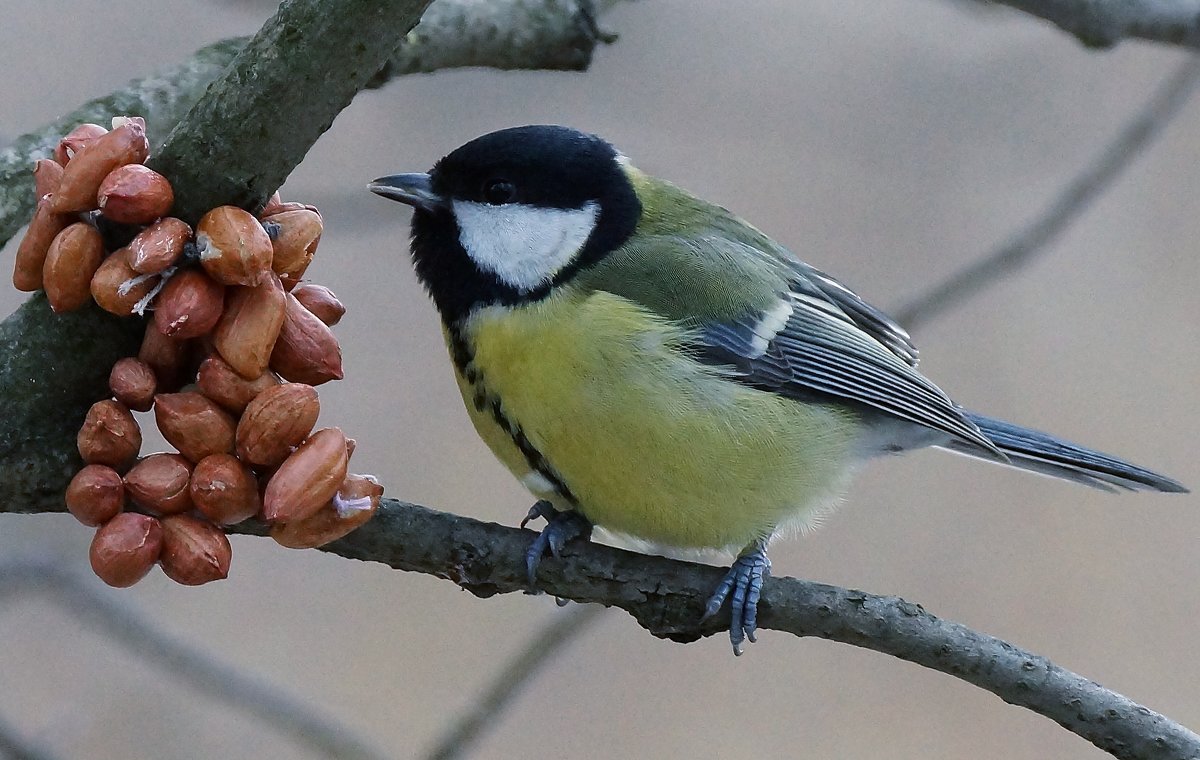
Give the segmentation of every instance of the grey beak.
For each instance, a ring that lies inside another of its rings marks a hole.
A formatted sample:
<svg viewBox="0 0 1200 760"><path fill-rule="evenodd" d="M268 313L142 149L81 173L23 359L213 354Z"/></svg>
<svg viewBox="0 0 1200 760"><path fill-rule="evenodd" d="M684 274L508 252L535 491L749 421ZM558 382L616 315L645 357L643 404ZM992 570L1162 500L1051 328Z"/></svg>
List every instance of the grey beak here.
<svg viewBox="0 0 1200 760"><path fill-rule="evenodd" d="M426 173L408 173L385 176L375 179L368 184L368 189L381 196L410 205L415 208L431 212L447 206L446 199L434 192L431 186L430 176Z"/></svg>

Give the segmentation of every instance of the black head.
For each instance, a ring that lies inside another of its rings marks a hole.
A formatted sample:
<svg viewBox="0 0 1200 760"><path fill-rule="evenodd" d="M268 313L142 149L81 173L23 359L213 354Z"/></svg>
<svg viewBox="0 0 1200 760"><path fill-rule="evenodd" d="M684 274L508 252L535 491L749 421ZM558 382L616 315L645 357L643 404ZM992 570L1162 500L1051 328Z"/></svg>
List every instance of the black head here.
<svg viewBox="0 0 1200 760"><path fill-rule="evenodd" d="M528 126L498 131L473 140L438 161L429 174L395 175L374 180L369 189L383 196L412 205L412 252L416 269L447 323L453 323L481 305L519 303L540 299L580 270L619 247L632 233L641 215L641 205L613 147L598 137L560 126Z"/></svg>

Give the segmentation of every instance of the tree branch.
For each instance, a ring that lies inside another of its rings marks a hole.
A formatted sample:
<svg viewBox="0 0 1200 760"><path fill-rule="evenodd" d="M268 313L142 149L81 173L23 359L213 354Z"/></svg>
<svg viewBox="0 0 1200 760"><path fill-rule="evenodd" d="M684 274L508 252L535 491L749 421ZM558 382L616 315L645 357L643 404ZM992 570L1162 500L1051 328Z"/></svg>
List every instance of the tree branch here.
<svg viewBox="0 0 1200 760"><path fill-rule="evenodd" d="M537 632L491 681L491 685L457 718L453 721L433 750L426 755L427 760L455 760L467 756L487 729L494 728L496 716L503 711L537 673L544 667L567 645L599 618L604 608L593 605L582 605L556 617Z"/></svg>
<svg viewBox="0 0 1200 760"><path fill-rule="evenodd" d="M30 743L19 736L15 728L0 717L0 756L10 760L57 760L57 756L53 755L43 747Z"/></svg>
<svg viewBox="0 0 1200 760"><path fill-rule="evenodd" d="M436 0L368 84L377 88L396 76L473 66L512 70L586 70L596 45L614 38L598 29L594 0ZM48 156L61 136L81 122L106 123L115 114L136 114L145 116L153 145L158 144L248 43L247 36L211 44L181 63L150 76L133 81L120 90L90 101L50 124L18 138L0 154L0 247L28 221L34 207L31 167L35 159ZM261 146L261 139L239 132L237 139Z"/></svg>
<svg viewBox="0 0 1200 760"><path fill-rule="evenodd" d="M264 27L258 43L235 39L209 46L170 72L136 81L121 91L92 101L56 123L20 138L0 156L0 245L25 223L33 209L31 158L47 155L62 134L79 121L105 121L114 114L139 113L164 132L205 92L204 121L188 119L156 154L174 183L196 208L229 201L219 193L239 185L242 200L276 188L353 94L349 81L359 87L387 65L390 76L454 65L482 65L503 46L474 48L481 38L511 41L513 47L497 60L500 65L559 68L585 65L602 35L597 31L592 0L439 0L400 45L400 33L414 24L426 0L381 4L372 0L292 0ZM136 353L140 321L113 319L96 308L64 316L53 315L38 294L0 324L0 395L6 412L0 416L0 502L21 513L45 495L60 495L78 465L74 435L89 405L107 394L107 370L118 358ZM320 75L300 96L291 91L288 78L306 70L313 77L313 58L321 60ZM306 140L280 140L276 131L293 120L306 123ZM321 34L295 32L312 17L339 20L313 22ZM486 33L463 34L473 23L479 13ZM362 36L363 27L392 30L392 35ZM286 36L288 43L264 52L263 45ZM356 48L355 57L343 54L346 47ZM428 53L433 47L446 48L437 56ZM288 115L284 107L304 112Z"/></svg>
<svg viewBox="0 0 1200 760"><path fill-rule="evenodd" d="M390 26L375 3L358 0L327 0L319 21L330 37L293 41L289 35L302 33L290 13L312 13L316 0L296 0L281 7L280 13L259 37L289 41L262 59L271 73L254 68L251 53L234 63L181 129L174 132L157 158L174 179L189 177L185 208L193 210L211 202L253 202L277 185L353 93L346 80L359 87L383 67L391 52L385 39L367 34L353 56L330 56L338 39L359 41L364 27L408 29L422 3L416 0L389 6ZM1121 758L1171 758L1200 755L1200 737L1153 712L1030 653L936 617L903 600L786 578L768 580L760 606L760 627L864 646L951 674L1051 718ZM388 500L371 523L325 549L346 557L383 562L395 568L437 575L483 597L524 590L523 554L534 534ZM723 574L721 569L588 544L568 547L563 560L545 559L537 587L556 596L623 608L656 636L684 642L724 631L719 621L698 622L707 596ZM0 479L12 479L0 492L11 511L62 511L61 492L73 461L73 432L61 420L80 420L86 399L104 394L103 379L66 377L19 358L17 365L0 367L0 396L29 427L22 432L8 419L0 419ZM34 298L0 327L0 351L32 348L44 363L73 363L105 368L112 362L63 336L73 328L59 318L51 325L42 299ZM285 119L263 126L281 101L308 100L304 140L275 134ZM289 48L323 60L320 75L301 63L292 71L309 85L302 97L288 97ZM262 140L279 144L248 151L246 163L235 163L243 145L228 145L227 124L247 124L242 139L248 146ZM120 345L120 329L92 328L94 339ZM219 94L234 81L249 103L233 103ZM215 152L196 160L179 155L189 146L212 146ZM22 477L23 468L34 468L53 463L37 477ZM263 534L264 525L247 524L238 531ZM28 389L38 383L70 388ZM84 314L75 327L96 323Z"/></svg>
<svg viewBox="0 0 1200 760"><path fill-rule="evenodd" d="M994 693L1006 702L1040 713L1119 758L1167 760L1200 755L1200 736L1159 714L1028 651L928 613L920 606L903 600L791 578L769 578L759 605L759 627L804 636L814 636L867 648L952 675ZM396 569L420 572L443 578L480 597L526 590L523 556L535 533L439 512L388 499L370 523L323 549L348 558L382 562ZM571 543L561 559L544 558L539 574L538 589L557 597L624 609L654 636L684 642L726 632L723 618L700 622L706 600L725 572L720 568L635 553L601 545ZM249 524L235 530L261 534L264 526Z"/></svg>
<svg viewBox="0 0 1200 760"><path fill-rule="evenodd" d="M1191 56L1169 75L1144 105L1123 127L1116 136L1061 192L1034 221L1016 232L999 246L892 313L898 322L910 330L934 315L968 298L1028 264L1064 231L1085 210L1153 143L1173 117L1180 112L1200 83L1200 53Z"/></svg>
<svg viewBox="0 0 1200 760"><path fill-rule="evenodd" d="M1103 48L1110 47L1127 38L1134 38L1200 49L1200 0L991 0L997 3L1017 9L1051 22L1089 47Z"/></svg>
<svg viewBox="0 0 1200 760"><path fill-rule="evenodd" d="M382 760L385 756L357 739L349 730L285 694L276 686L247 677L240 668L228 666L177 640L127 608L95 592L90 586L52 562L17 562L0 563L0 595L41 590L68 612L108 634L108 639L128 649L143 661L155 661L174 677L180 678L200 692L212 696L239 714L255 716L300 744L336 760ZM0 752L6 748L3 727L0 723Z"/></svg>

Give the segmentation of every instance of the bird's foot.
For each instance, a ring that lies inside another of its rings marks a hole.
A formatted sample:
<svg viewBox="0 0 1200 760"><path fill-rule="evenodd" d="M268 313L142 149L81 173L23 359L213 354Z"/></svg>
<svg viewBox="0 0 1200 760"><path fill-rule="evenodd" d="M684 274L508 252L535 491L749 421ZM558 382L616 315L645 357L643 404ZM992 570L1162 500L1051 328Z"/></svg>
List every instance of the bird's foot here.
<svg viewBox="0 0 1200 760"><path fill-rule="evenodd" d="M752 643L756 641L757 623L757 607L765 579L770 575L771 562L766 555L765 542L756 542L743 550L708 601L702 620L706 620L716 614L732 591L730 602L731 608L730 641L735 655L742 655L742 643L747 639Z"/></svg>
<svg viewBox="0 0 1200 760"><path fill-rule="evenodd" d="M579 538L586 540L590 539L593 526L583 515L576 511L556 511L549 501L539 500L530 509L527 515L519 524L523 529L527 523L538 518L547 519L547 525L529 547L525 556L528 579L531 589L536 585L536 573L541 560L548 549L556 559L560 558L561 549L569 541Z"/></svg>

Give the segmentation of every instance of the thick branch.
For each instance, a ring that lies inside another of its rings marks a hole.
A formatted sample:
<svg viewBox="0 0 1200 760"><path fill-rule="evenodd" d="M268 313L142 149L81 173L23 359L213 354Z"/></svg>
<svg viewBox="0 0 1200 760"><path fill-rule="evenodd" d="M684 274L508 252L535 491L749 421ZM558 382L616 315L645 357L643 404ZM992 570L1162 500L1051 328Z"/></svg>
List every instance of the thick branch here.
<svg viewBox="0 0 1200 760"><path fill-rule="evenodd" d="M108 369L121 357L136 354L142 326L139 320L121 320L95 308L56 316L49 309L43 294L37 294L0 324L0 395L5 413L0 414L0 504L6 512L35 512L61 500L67 481L80 466L74 440L88 406L107 394Z"/></svg>
<svg viewBox="0 0 1200 760"><path fill-rule="evenodd" d="M266 53L240 39L206 47L184 64L87 104L58 122L22 137L0 156L0 244L8 239L32 213L31 157L46 155L62 134L78 121L105 121L113 114L138 113L165 132L241 51L239 63L226 71L204 102L217 97L219 104L200 107L208 121L188 121L157 154L161 166L188 167L189 179L171 173L177 189L188 186L191 202L220 204L231 177L241 177L243 189L277 187L344 105L370 73L387 68L389 76L450 66L487 65L492 54L501 67L559 68L585 66L599 37L589 0L439 0L396 51L401 31L414 23L424 2L409 0L404 20L394 16L402 4L355 0L307 0L285 4L262 37L279 43L282 51ZM78 464L74 437L88 405L107 394L107 370L119 357L136 353L138 321L117 321L95 309L55 318L40 295L30 300L0 324L0 395L5 411L0 417L0 502L10 511L31 511L43 495L59 496ZM304 57L322 60L321 77L301 95L277 83L304 69ZM307 140L277 141L275 131L286 121L283 107L304 110ZM341 18L315 26L324 36L294 33L315 16ZM361 28L391 29L393 34L364 39ZM486 32L463 34L475 25L477 13ZM492 47L476 48L478 41L494 35ZM216 153L215 144L246 156ZM379 15L379 5L389 6L386 18ZM500 55L504 39L514 46ZM229 124L247 125L241 130L230 130ZM218 173L214 167L234 167Z"/></svg>
<svg viewBox="0 0 1200 760"><path fill-rule="evenodd" d="M418 26L410 32L370 83L374 88L397 76L470 66L530 70L586 70L597 44L610 38L597 28L592 0L438 0L429 7ZM21 137L0 154L0 246L25 224L33 211L33 185L30 170L35 159L47 156L62 135L78 123L89 121L105 124L115 114L137 114L145 116L156 146L245 46L249 38L234 38L205 47L184 62L149 77L135 80L120 90L91 101L54 122ZM240 132L237 139L256 144L263 138Z"/></svg>
<svg viewBox="0 0 1200 760"><path fill-rule="evenodd" d="M1200 49L1200 0L992 0L1049 21L1076 37L1084 44L1091 47L1109 47L1127 38L1142 39Z"/></svg>

